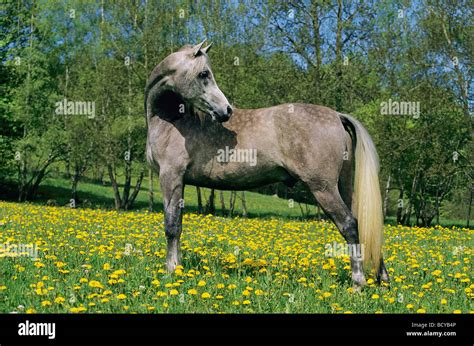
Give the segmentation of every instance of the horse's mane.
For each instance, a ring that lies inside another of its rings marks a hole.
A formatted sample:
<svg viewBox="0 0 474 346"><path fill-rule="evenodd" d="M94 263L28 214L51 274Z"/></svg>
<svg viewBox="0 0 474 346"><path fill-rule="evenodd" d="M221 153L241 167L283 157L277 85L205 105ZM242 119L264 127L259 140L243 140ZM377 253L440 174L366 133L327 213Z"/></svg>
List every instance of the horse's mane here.
<svg viewBox="0 0 474 346"><path fill-rule="evenodd" d="M183 103L185 106L185 112L181 115L183 116L187 113L198 116L203 121L203 113L186 103L181 96L174 91L169 89L163 88L163 86L157 86L167 76L173 73L173 71L163 71L163 66L165 66L168 57L158 64L152 72L145 89L145 98L144 103L147 120L148 122L148 117L159 113L164 119L171 120L175 120L182 117L176 117L177 110ZM208 64L207 56L200 56L195 58L195 63L192 68L186 76L186 78L192 78ZM194 46L184 45L178 52L188 50ZM149 101L151 105L150 113L149 115L148 105Z"/></svg>

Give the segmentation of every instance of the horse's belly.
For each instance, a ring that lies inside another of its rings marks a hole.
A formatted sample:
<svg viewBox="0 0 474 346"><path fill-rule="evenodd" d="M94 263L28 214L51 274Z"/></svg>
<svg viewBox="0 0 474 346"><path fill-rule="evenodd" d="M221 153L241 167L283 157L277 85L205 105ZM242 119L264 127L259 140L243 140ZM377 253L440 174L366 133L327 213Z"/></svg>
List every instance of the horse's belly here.
<svg viewBox="0 0 474 346"><path fill-rule="evenodd" d="M201 167L189 166L184 177L184 182L187 184L211 188L226 190L246 190L272 183L290 180L292 179L283 167L269 165L265 166L255 164L253 167L251 162L230 162L224 163L213 161L212 163Z"/></svg>

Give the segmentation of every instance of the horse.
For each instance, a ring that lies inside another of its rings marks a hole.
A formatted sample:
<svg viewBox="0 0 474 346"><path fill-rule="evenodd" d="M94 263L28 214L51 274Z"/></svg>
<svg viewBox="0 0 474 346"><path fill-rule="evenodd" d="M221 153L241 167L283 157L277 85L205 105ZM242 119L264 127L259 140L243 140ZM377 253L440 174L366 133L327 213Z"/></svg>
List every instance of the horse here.
<svg viewBox="0 0 474 346"><path fill-rule="evenodd" d="M377 152L371 137L361 123L349 115L340 113L327 107L303 103L285 104L259 109L234 109L217 85L212 71L208 54L211 44L204 48L204 41L196 45L187 45L169 55L154 68L149 77L145 89L145 107L147 122L146 158L149 164L158 172L160 185L163 196L164 224L167 246L166 269L172 273L181 262L180 237L182 232L183 198L185 184L224 190L245 190L279 182L292 186L299 181L305 183L325 213L335 224L350 248L360 247L363 251L350 251L351 276L354 287L359 288L366 285L365 273L369 268L375 271L378 282L389 282L389 276L385 267L382 254L383 232L382 202L378 177L379 165ZM224 160L221 156L223 150L234 153L255 150L257 160L251 164L243 160Z"/></svg>

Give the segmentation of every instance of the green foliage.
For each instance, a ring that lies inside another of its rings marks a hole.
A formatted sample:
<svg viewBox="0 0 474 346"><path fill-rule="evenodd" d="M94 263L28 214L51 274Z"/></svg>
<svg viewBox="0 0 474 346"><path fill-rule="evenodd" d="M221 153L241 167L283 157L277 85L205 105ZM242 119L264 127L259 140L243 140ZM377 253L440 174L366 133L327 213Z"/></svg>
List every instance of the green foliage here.
<svg viewBox="0 0 474 346"><path fill-rule="evenodd" d="M146 129L143 106L143 91L147 77L157 63L184 44L194 44L206 37L214 43L210 55L217 82L232 103L239 108L255 108L293 102L322 104L342 112L355 114L366 126L376 142L381 162L381 186L390 179L387 216L393 217L398 211L399 222L430 224L434 217L467 217L468 209L454 207L472 191L472 96L469 92L472 76L472 11L467 1L445 3L426 1L398 4L390 1L346 2L315 1L307 2L256 1L235 3L203 1L190 3L186 1L87 2L69 1L26 3L21 1L9 2L2 8L0 46L1 59L0 76L5 82L0 87L0 184L13 180L31 197L49 170L62 171L72 180L73 199L77 197L74 191L81 178L122 181L124 186L116 186L116 206L123 207L129 190L140 183L146 167L144 156ZM95 116L55 114L55 103L64 100L95 103ZM389 101L420 102L420 116L381 114L381 103ZM291 190L278 186L259 190L260 192L286 194L298 201L312 201L301 185ZM399 211L397 198L405 203Z"/></svg>

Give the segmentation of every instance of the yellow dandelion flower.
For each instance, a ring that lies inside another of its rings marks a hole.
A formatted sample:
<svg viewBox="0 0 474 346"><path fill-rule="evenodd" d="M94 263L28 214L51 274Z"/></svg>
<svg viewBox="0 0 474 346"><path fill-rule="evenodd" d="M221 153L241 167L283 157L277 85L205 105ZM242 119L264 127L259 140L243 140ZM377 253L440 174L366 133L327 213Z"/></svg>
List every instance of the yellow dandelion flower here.
<svg viewBox="0 0 474 346"><path fill-rule="evenodd" d="M60 296L59 296L55 298L54 301L55 303L60 304L64 303L65 302L65 298Z"/></svg>
<svg viewBox="0 0 474 346"><path fill-rule="evenodd" d="M91 280L90 282L89 280L89 286L93 288L98 288L102 289L103 287L103 286L100 282L95 280Z"/></svg>
<svg viewBox="0 0 474 346"><path fill-rule="evenodd" d="M79 306L81 307L76 307L70 308L69 312L70 311L72 313L76 313L85 312L87 309L83 306Z"/></svg>

